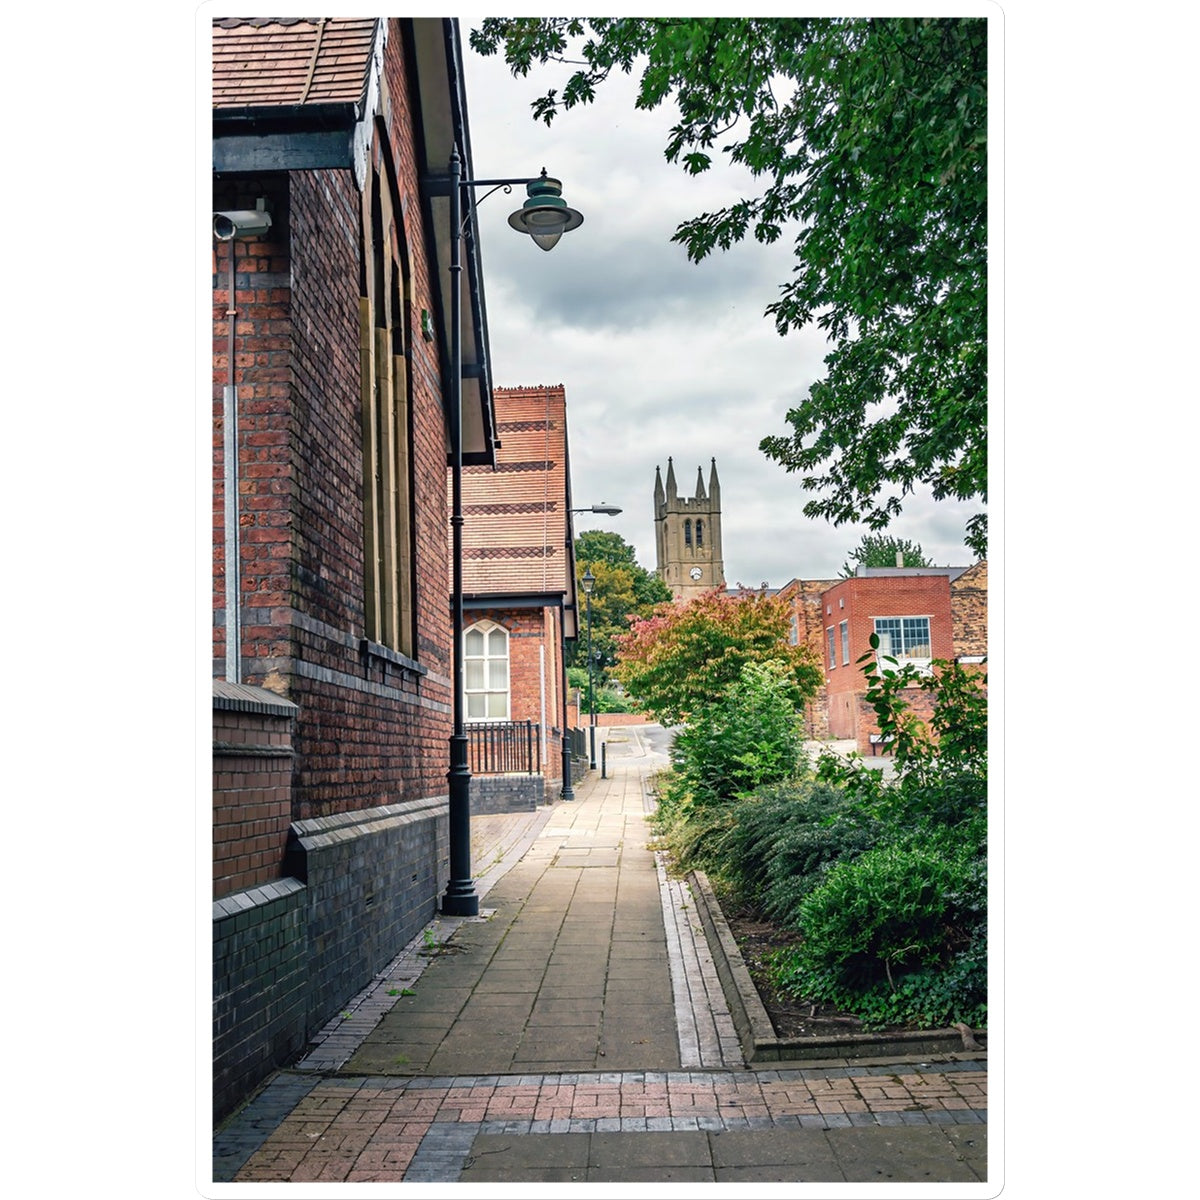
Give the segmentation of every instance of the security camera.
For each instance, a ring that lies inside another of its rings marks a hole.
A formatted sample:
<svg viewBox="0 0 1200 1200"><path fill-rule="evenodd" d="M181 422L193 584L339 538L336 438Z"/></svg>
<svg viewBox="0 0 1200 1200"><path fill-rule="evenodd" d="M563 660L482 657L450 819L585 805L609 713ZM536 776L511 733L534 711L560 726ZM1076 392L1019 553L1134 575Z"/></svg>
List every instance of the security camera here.
<svg viewBox="0 0 1200 1200"><path fill-rule="evenodd" d="M271 218L263 209L219 212L213 214L213 231L216 238L221 241L252 238L266 234L271 226Z"/></svg>

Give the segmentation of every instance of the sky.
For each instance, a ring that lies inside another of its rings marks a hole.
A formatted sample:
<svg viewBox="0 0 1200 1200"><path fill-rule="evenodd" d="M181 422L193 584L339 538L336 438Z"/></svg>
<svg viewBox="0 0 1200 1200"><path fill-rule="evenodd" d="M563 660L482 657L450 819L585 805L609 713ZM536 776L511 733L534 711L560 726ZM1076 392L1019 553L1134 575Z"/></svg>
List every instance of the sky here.
<svg viewBox="0 0 1200 1200"><path fill-rule="evenodd" d="M715 155L710 171L693 177L663 156L674 110L635 111L636 75L609 78L592 104L560 114L549 128L530 116L531 101L566 78L566 67L547 66L515 80L499 56L483 57L468 46L473 18L461 18L471 142L476 178L536 176L543 168L562 181L564 199L585 217L549 254L508 228L507 217L525 198L522 187L492 195L479 206L480 242L494 378L497 386L565 385L573 497L577 509L608 502L624 509L619 517L578 514L576 529L609 528L634 546L641 566L655 568L653 497L655 470L673 458L681 496L692 496L700 467L706 484L714 457L721 486L724 565L727 584L780 586L794 578L835 578L867 529L807 518L801 510L808 497L798 478L758 450L762 437L789 433L786 416L823 372L829 345L816 328L779 336L765 310L792 271L794 232L768 248L750 238L695 265L670 238L681 221L761 191L748 172ZM965 522L978 506L933 501L926 490L911 496L886 533L918 543L935 565L969 565L975 557L962 543Z"/></svg>

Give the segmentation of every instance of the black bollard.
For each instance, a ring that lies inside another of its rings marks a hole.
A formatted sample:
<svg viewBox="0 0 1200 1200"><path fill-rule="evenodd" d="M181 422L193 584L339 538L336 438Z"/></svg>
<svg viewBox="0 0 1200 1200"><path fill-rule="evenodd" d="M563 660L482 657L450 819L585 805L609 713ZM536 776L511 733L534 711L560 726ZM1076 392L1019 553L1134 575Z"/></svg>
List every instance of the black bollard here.
<svg viewBox="0 0 1200 1200"><path fill-rule="evenodd" d="M606 780L606 757L607 743L602 741L601 748L601 778Z"/></svg>

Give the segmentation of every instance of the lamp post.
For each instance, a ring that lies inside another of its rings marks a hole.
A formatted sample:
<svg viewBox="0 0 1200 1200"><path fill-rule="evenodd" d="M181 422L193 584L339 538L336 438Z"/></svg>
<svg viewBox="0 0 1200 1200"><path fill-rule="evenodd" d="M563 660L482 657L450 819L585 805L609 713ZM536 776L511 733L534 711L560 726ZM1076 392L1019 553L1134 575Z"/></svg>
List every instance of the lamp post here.
<svg viewBox="0 0 1200 1200"><path fill-rule="evenodd" d="M596 766L595 743L596 725L595 697L594 692L590 600L595 580L589 567L582 579L582 584L586 598L587 642L590 722L590 769L594 770Z"/></svg>
<svg viewBox="0 0 1200 1200"><path fill-rule="evenodd" d="M563 766L564 788L562 795L564 801L575 800L570 778L571 766L573 757L569 731L564 721L563 756ZM618 515L623 511L620 507L604 503L583 508L568 509L571 514L588 513L613 516ZM595 766L594 740L593 743L590 765L593 770ZM589 659L590 657L590 598L589 600ZM564 663L564 690L566 687L566 672Z"/></svg>
<svg viewBox="0 0 1200 1200"><path fill-rule="evenodd" d="M462 200L476 187L511 190L513 185L525 185L528 199L508 218L511 228L529 234L540 248L549 252L563 233L578 227L584 217L561 200L561 182L547 177L544 168L539 178L468 180L462 178L462 162L456 145L452 152L449 165L450 249L448 301L451 321L449 431L451 470L452 591L451 596L452 636L453 730L449 745L449 832L450 878L441 901L441 913L454 916L478 916L479 900L471 873L470 834L470 773L465 722L465 681L463 657L463 600L462 411L461 244L463 233Z"/></svg>

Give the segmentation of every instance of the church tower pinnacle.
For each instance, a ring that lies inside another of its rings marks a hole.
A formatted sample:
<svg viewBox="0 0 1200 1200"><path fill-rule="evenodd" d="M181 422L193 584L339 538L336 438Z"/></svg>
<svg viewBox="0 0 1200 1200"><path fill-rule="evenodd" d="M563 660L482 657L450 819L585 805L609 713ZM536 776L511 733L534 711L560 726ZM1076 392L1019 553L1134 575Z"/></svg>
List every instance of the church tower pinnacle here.
<svg viewBox="0 0 1200 1200"><path fill-rule="evenodd" d="M720 489L713 457L707 490L704 481L702 468L698 466L695 496L679 497L672 458L669 458L665 490L657 466L654 499L657 564L657 573L670 588L676 602L684 602L703 592L725 584L723 570L720 503Z"/></svg>

